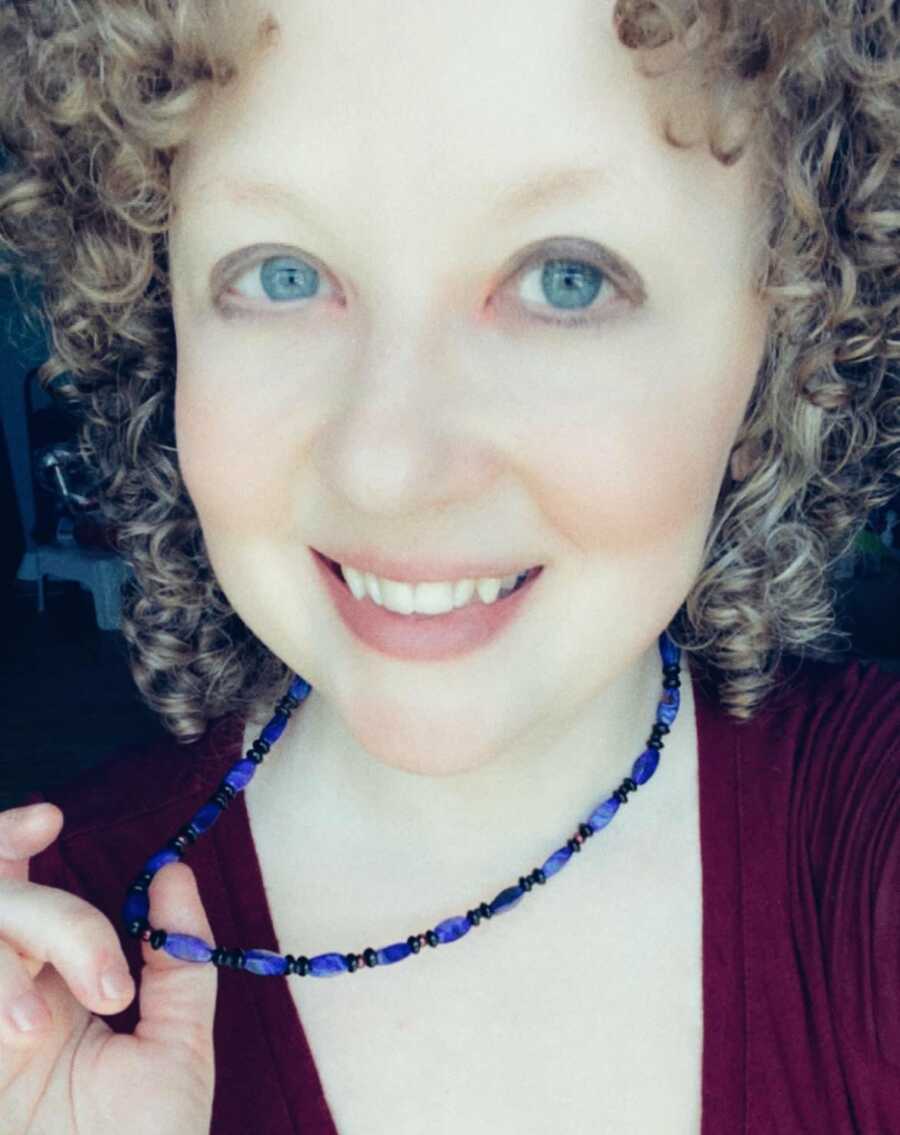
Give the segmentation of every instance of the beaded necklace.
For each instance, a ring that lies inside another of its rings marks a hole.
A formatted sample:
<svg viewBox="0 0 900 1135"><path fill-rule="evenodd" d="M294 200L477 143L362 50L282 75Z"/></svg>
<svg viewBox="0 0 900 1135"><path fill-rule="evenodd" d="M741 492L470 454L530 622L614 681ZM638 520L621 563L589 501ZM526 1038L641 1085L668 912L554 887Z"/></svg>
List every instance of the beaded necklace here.
<svg viewBox="0 0 900 1135"><path fill-rule="evenodd" d="M462 916L449 917L431 929L378 949L369 947L358 953L329 952L312 957L280 955L270 950L215 947L197 937L152 927L149 923L149 886L156 872L169 863L181 860L187 847L209 830L247 784L284 730L293 711L304 701L313 688L301 677L295 675L287 693L276 706L274 714L245 755L234 764L210 798L159 852L152 856L129 888L122 912L126 932L182 961L213 964L262 976L292 975L326 977L397 962L419 953L423 946L434 947L456 941L484 921L511 910L535 884L542 885L568 863L574 853L579 853L585 841L610 823L622 803L655 773L663 743L661 738L669 732L680 708L680 650L664 630L657 640L663 665L663 691L646 749L634 761L630 776L579 825L575 833L540 866L497 894L491 902L482 902Z"/></svg>

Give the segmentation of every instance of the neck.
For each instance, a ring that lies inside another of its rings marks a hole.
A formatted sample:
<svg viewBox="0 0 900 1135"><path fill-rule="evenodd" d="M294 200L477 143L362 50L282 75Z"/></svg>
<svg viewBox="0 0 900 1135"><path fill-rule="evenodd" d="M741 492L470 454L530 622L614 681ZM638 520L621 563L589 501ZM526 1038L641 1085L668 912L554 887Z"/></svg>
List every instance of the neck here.
<svg viewBox="0 0 900 1135"><path fill-rule="evenodd" d="M427 775L390 764L361 748L332 704L315 688L251 783L262 810L300 853L333 854L345 862L371 864L374 854L383 870L402 879L421 869L436 886L462 885L468 894L474 878L483 877L486 869L513 880L569 838L582 820L630 774L633 761L645 749L662 691L662 667L656 648L588 702L554 719L547 718L476 767L451 775ZM682 707L649 792L678 771L670 766L693 722L690 670L682 658ZM603 834L604 843L610 853L620 841L635 853L641 820L652 828L668 810L672 798L656 807L628 809L627 823L615 823ZM249 745L259 725L248 724L245 742Z"/></svg>

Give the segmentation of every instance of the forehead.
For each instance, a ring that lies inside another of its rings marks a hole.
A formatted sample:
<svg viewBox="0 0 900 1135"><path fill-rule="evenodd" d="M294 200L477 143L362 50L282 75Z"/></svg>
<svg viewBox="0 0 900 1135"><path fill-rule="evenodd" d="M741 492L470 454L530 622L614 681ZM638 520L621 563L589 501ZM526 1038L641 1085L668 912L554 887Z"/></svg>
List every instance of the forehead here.
<svg viewBox="0 0 900 1135"><path fill-rule="evenodd" d="M693 76L683 72L656 82L638 74L634 54L619 43L613 25L613 0L559 0L553 4L521 0L514 7L461 0L449 5L428 0L276 0L257 11L264 33L256 54L246 57L239 81L213 97L182 159L184 165L220 157L234 165L249 165L265 151L289 165L302 157L305 166L331 164L337 177L357 175L362 164L371 183L390 182L397 164L424 189L444 174L475 175L493 166L524 171L592 165L625 171L642 147L664 146L664 119L673 113L692 135L699 133L706 107Z"/></svg>

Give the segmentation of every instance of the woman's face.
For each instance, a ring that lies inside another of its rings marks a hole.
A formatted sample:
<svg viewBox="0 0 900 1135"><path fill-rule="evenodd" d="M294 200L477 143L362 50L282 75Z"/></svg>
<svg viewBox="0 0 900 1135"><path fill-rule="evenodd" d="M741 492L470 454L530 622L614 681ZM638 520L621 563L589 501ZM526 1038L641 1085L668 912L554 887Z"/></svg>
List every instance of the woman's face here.
<svg viewBox="0 0 900 1135"><path fill-rule="evenodd" d="M759 236L753 155L726 169L705 148L701 103L682 80L641 78L612 30L612 0L505 5L410 0L361 5L358 0L277 0L269 5L281 32L238 87L218 96L175 164L175 204L170 248L178 355L177 432L181 465L220 583L242 620L281 658L307 678L367 751L400 768L442 774L482 765L541 721L573 714L614 681L656 655L656 640L694 584L719 489L763 354L766 314L752 287ZM545 566L516 619L498 637L458 657L428 661L393 658L358 641L339 618L309 548L332 554L369 549L398 561L470 559ZM675 149L662 136L668 110L694 146ZM568 278L552 267L553 260L578 265Z"/></svg>

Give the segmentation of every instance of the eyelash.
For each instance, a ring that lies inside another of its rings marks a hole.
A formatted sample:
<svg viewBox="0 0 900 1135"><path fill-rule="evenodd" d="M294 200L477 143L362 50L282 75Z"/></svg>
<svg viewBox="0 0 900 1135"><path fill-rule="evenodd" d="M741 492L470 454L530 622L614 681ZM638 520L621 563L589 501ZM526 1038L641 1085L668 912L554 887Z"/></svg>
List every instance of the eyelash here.
<svg viewBox="0 0 900 1135"><path fill-rule="evenodd" d="M308 259L287 253L274 252L242 264L224 280L223 286L216 297L216 303L227 317L254 317L260 314L260 309L243 308L238 305L222 302L232 286L268 260L283 256L316 268ZM599 297L603 295L608 286L620 297L624 294L600 262L583 255L568 255L565 250L545 251L530 259L512 274L510 280L520 279L535 268L554 260L564 260L572 264L594 268L601 274ZM528 310L527 314L539 322L568 329L596 324L600 321L596 315L576 316L565 318L544 315ZM302 300L293 304L272 302L263 306L263 311L267 308L285 308L289 311L305 308L312 301ZM594 304L585 311L592 311L598 304Z"/></svg>

